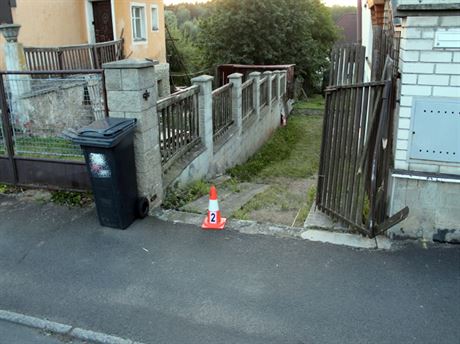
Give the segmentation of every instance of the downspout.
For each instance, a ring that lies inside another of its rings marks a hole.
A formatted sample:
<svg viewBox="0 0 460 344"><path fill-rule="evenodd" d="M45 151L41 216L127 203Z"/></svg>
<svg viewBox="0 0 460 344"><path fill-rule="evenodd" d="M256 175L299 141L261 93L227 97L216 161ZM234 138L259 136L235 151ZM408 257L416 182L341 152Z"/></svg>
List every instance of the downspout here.
<svg viewBox="0 0 460 344"><path fill-rule="evenodd" d="M360 45L362 45L362 0L357 0L357 43Z"/></svg>

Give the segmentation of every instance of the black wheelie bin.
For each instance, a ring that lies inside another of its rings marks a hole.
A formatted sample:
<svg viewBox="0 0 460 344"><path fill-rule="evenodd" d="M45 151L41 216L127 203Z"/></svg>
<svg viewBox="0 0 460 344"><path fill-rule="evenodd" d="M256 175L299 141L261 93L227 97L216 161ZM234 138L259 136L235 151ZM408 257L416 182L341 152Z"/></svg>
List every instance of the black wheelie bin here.
<svg viewBox="0 0 460 344"><path fill-rule="evenodd" d="M97 120L88 126L78 130L77 135L73 136L73 141L81 146L84 154L92 186L98 215L101 225L114 228L125 229L137 218L143 218L148 214L149 203L146 198L138 197L133 139L136 125L136 119L129 119L108 117L101 120Z"/></svg>

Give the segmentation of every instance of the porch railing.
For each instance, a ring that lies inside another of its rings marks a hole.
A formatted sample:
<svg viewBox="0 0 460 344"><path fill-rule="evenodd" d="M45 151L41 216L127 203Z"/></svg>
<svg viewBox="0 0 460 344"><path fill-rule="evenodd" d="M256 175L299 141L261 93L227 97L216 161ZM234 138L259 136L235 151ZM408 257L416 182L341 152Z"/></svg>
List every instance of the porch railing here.
<svg viewBox="0 0 460 344"><path fill-rule="evenodd" d="M200 141L199 130L199 115L198 102L199 86L195 85L161 100L157 102L157 110L159 118L159 125L160 149L162 160L163 170L169 168L176 160L182 156Z"/></svg>
<svg viewBox="0 0 460 344"><path fill-rule="evenodd" d="M33 71L42 70L72 70L95 69L100 69L102 64L122 59L123 57L123 39L120 40L91 44L75 45L56 47L25 47L24 50L28 69Z"/></svg>
<svg viewBox="0 0 460 344"><path fill-rule="evenodd" d="M216 140L224 135L229 129L234 122L232 114L232 93L233 83L228 83L212 92L213 116L213 136L214 140Z"/></svg>

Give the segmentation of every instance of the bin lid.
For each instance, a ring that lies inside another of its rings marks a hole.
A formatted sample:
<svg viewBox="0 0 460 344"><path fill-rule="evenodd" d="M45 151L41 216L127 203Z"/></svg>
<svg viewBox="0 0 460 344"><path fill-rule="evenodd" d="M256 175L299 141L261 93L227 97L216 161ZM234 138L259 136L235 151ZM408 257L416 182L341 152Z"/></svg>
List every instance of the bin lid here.
<svg viewBox="0 0 460 344"><path fill-rule="evenodd" d="M129 119L112 117L108 117L101 120L95 121L88 126L82 128L77 131L78 136L73 139L74 142L81 145L103 147L114 147L121 139L135 128L137 120L135 119Z"/></svg>

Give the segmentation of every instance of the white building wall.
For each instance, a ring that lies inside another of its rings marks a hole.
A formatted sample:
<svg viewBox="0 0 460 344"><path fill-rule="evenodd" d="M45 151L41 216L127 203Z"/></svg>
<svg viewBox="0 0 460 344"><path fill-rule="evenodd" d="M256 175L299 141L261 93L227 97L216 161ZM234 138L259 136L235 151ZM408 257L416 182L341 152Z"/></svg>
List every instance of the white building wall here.
<svg viewBox="0 0 460 344"><path fill-rule="evenodd" d="M364 72L364 82L367 82L371 80L371 70L372 56L373 34L372 25L371 12L365 0L362 3L362 45L366 47L366 60Z"/></svg>
<svg viewBox="0 0 460 344"><path fill-rule="evenodd" d="M460 174L460 164L436 161L414 160L409 159L411 119L413 102L415 97L441 97L460 98L460 49L450 48L435 48L435 36L437 32L460 32L460 18L453 16L440 17L436 16L430 17L409 17L403 19L402 24L400 59L401 83L401 94L395 158L395 169L435 173Z"/></svg>

